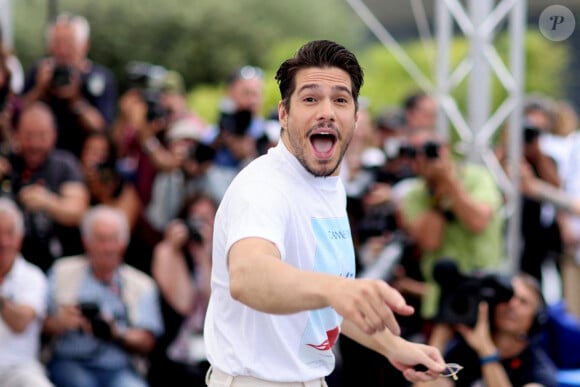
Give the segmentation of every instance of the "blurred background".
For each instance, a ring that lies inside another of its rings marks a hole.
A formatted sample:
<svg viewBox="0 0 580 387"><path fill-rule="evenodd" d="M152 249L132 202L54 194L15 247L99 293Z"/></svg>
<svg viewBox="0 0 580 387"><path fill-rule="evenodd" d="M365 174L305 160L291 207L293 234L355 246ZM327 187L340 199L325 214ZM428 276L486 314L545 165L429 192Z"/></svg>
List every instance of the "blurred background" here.
<svg viewBox="0 0 580 387"><path fill-rule="evenodd" d="M180 72L185 78L190 103L203 118L212 121L216 116L217 102L222 94L224 80L232 68L246 64L252 64L265 68L267 82L264 109L270 110L277 105L278 94L272 74L278 64L306 40L324 38L338 41L357 53L366 72L366 81L361 93L373 102L369 108L373 112L379 111L386 105L397 104L417 86L405 70L362 21L346 0L332 0L279 2L258 0L194 0L165 0L161 2L153 0L98 1L78 0L0 0L3 23L11 27L4 37L27 70L34 61L45 54L44 28L48 20L59 12L69 11L85 15L91 26L91 58L111 68L122 87L126 82L125 66L129 60L138 60L158 64ZM576 30L571 37L561 42L553 42L543 37L538 28L538 15L549 5L558 4L566 6L576 14L580 12L580 0L529 0L528 5L526 44L525 50L526 70L525 93L536 92L571 100L577 108L580 104L580 81L577 73L580 62L580 33ZM435 74L436 43L419 40L422 31L424 37L434 30L434 1L383 0L365 0L364 4L401 45L426 75ZM452 43L452 64L456 64L467 53L468 45L466 39L458 36ZM505 32L496 35L496 46L501 56L508 55ZM495 106L506 96L503 88L494 86L492 92ZM461 106L466 87L461 84L454 94ZM419 23L417 17L423 16L427 25Z"/></svg>

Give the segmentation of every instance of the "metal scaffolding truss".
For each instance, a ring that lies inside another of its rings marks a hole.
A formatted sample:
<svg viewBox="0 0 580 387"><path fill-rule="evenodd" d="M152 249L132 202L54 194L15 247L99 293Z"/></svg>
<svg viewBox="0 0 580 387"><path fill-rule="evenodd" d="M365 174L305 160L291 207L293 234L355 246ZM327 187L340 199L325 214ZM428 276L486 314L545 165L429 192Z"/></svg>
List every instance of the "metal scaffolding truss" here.
<svg viewBox="0 0 580 387"><path fill-rule="evenodd" d="M492 173L505 196L504 215L507 221L506 254L509 258L510 270L516 270L519 266L520 239L519 235L520 219L519 162L522 149L521 129L524 76L524 41L527 5L526 0L471 0L435 0L435 34L437 53L434 75L426 75L405 52L396 40L361 0L346 0L349 4L378 39L392 54L422 90L436 97L441 108L437 119L437 130L445 138L449 138L449 125L453 127L459 137L458 148L470 161L483 163ZM508 126L508 152L509 168L513 173L508 177L493 152L492 139L506 122ZM450 64L451 44L455 26L469 40L469 53L452 69ZM433 41L422 0L411 0L410 3L420 37L426 45L428 39ZM504 63L494 46L494 36L505 24L509 38L509 55L508 64ZM496 76L508 94L495 111L491 112L491 94L492 75ZM468 77L467 112L462 113L451 93Z"/></svg>

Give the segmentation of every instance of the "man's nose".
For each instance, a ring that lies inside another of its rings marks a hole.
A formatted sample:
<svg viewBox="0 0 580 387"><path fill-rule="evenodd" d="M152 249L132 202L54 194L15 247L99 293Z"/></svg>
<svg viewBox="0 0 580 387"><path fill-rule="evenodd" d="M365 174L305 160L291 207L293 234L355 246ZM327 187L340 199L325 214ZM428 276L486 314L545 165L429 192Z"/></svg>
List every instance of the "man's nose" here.
<svg viewBox="0 0 580 387"><path fill-rule="evenodd" d="M322 99L319 104L318 107L319 108L318 113L318 119L321 120L333 120L335 119L335 115L334 106L331 100L329 99Z"/></svg>

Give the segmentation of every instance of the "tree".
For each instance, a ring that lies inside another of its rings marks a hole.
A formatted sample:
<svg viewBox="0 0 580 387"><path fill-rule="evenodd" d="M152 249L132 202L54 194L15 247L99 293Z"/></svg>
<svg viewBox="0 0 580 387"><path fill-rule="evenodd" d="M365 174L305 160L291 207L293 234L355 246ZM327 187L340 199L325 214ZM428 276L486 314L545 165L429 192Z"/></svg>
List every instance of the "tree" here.
<svg viewBox="0 0 580 387"><path fill-rule="evenodd" d="M194 1L180 0L122 0L60 0L60 11L69 11L85 15L91 25L91 58L110 67L122 83L125 77L125 66L129 60L140 60L158 64L182 73L189 87L202 83L220 83L234 68L247 64L263 66L268 62L268 54L273 46L291 36L304 40L323 38L334 39L348 46L355 46L363 35L363 24L352 13L345 2L333 0L295 0L291 2L252 0L198 0ZM15 27L15 46L26 69L43 54L43 31L46 19L46 0L23 0L14 3Z"/></svg>

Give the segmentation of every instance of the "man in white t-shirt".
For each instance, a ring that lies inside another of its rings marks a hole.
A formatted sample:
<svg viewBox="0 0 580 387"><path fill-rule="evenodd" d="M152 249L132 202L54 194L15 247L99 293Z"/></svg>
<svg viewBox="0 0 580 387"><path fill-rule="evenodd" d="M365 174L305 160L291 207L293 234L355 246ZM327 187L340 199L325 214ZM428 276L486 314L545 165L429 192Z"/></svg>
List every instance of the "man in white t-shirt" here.
<svg viewBox="0 0 580 387"><path fill-rule="evenodd" d="M339 176L341 161L351 139L357 122L358 93L363 81L362 71L355 56L339 44L327 41L313 41L303 46L296 55L282 64L276 75L282 98L278 108L281 126L281 139L278 145L243 169L229 187L220 205L214 227L212 291L207 314L204 334L210 363L209 386L324 386L324 378L335 368L332 348L340 332L387 357L411 381L426 381L435 378L445 367L441 355L435 348L405 341L400 336L394 313L406 315L413 313L399 293L380 280L355 279L355 262L353 244L347 216L345 191ZM424 365L427 371L418 371L414 366Z"/></svg>
<svg viewBox="0 0 580 387"><path fill-rule="evenodd" d="M0 381L0 385L4 387L30 386L41 387L48 387L53 385L48 381L44 368L38 360L42 322L46 312L47 292L47 283L46 278L41 270L24 259L20 254L20 247L24 234L24 225L22 215L17 206L7 198L0 198Z"/></svg>

